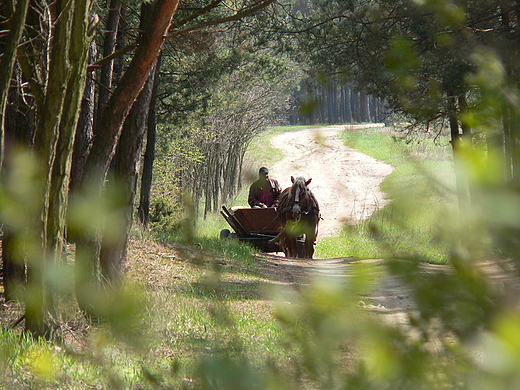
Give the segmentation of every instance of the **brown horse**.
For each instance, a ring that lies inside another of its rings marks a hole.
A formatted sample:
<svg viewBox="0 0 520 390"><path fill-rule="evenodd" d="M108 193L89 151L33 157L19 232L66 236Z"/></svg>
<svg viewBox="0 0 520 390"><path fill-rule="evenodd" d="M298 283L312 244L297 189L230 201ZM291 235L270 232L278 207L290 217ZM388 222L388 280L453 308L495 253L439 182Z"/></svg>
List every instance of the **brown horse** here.
<svg viewBox="0 0 520 390"><path fill-rule="evenodd" d="M306 180L302 176L295 178L291 176L292 186L286 189L281 193L278 204L278 213L284 222L284 226L281 232L270 242L278 242L287 257L297 257L312 258L317 235L320 216L318 203L308 186L312 179ZM298 250L298 237L305 237L303 254Z"/></svg>

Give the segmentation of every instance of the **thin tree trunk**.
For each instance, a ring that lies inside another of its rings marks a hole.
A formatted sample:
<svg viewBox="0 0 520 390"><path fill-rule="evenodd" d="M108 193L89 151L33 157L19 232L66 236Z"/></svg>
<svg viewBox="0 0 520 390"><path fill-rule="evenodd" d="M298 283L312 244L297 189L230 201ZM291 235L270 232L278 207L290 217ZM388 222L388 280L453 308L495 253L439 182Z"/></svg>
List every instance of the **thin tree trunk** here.
<svg viewBox="0 0 520 390"><path fill-rule="evenodd" d="M26 330L36 336L48 336L52 329L49 319L49 313L53 314L55 310L52 289L48 284L45 275L46 270L51 267L53 258L49 244L49 237L53 234L49 229L49 216L51 200L52 182L52 172L56 155L60 124L63 114L67 86L71 75L69 57L70 34L73 18L72 14L73 6L67 6L66 0L58 0L56 4L56 11L60 15L55 24L50 57L49 76L44 104L36 134L36 150L39 161L42 165L43 179L42 183L35 182L35 186L42 185L36 192L41 196L39 229L40 233L40 249L38 257L29 257L27 265L27 282L29 291L26 302Z"/></svg>
<svg viewBox="0 0 520 390"><path fill-rule="evenodd" d="M346 123L349 123L353 122L352 108L351 95L351 88L347 87L345 87L345 114L345 118L344 118Z"/></svg>
<svg viewBox="0 0 520 390"><path fill-rule="evenodd" d="M161 48L170 26L173 16L176 11L179 0L156 0L147 6L153 7L152 16L147 19L147 25L143 28L139 46L128 68L110 99L104 112L102 122L104 126L104 131L96 136L88 159L86 163L81 185L81 192L85 194L93 190L100 194L117 146L123 126L131 108L142 90L160 53ZM81 308L88 314L95 314L96 308L90 290L99 288L99 257L101 244L100 229L95 233L91 232L78 239L76 243L76 297ZM110 280L104 281L110 283Z"/></svg>
<svg viewBox="0 0 520 390"><path fill-rule="evenodd" d="M513 140L513 136L511 126L511 117L510 108L505 105L504 106L503 122L504 142L504 149L505 171L505 177L508 182L512 181L513 175Z"/></svg>
<svg viewBox="0 0 520 390"><path fill-rule="evenodd" d="M93 135L94 109L95 103L95 71L90 71L87 75L85 90L76 132L71 172L70 191L77 189L83 175L83 169L89 154ZM97 56L97 47L95 41L92 41L91 44L89 58L89 63L93 62Z"/></svg>
<svg viewBox="0 0 520 390"><path fill-rule="evenodd" d="M113 60L105 63L101 66L99 80L99 88L97 104L97 108L95 112L96 117L94 127L94 134L98 134L104 130L104 125L102 121L102 117L111 93L114 63ZM116 45L116 40L120 18L121 5L119 0L110 0L109 9L105 30L103 45L103 58L110 56L115 51Z"/></svg>
<svg viewBox="0 0 520 390"><path fill-rule="evenodd" d="M451 141L454 159L456 184L459 207L461 215L468 215L470 204L469 186L466 175L462 168L461 164L462 162L460 156L460 144L462 137L459 125L458 114L455 96L448 96L449 118Z"/></svg>
<svg viewBox="0 0 520 390"><path fill-rule="evenodd" d="M512 159L512 182L515 188L520 188L520 127L519 118L515 111L516 110L510 110L510 117L509 122L510 128L510 132L512 144L511 145L512 151L511 155Z"/></svg>
<svg viewBox="0 0 520 390"><path fill-rule="evenodd" d="M455 154L457 153L460 140L462 136L460 132L460 128L459 126L456 106L455 101L455 96L448 96L449 108L449 119L451 139L452 148Z"/></svg>
<svg viewBox="0 0 520 390"><path fill-rule="evenodd" d="M2 55L0 59L0 171L2 167L4 156L4 143L5 133L4 128L5 116L5 112L7 104L7 97L10 84L16 59L16 54L19 42L20 42L24 28L29 4L31 0L20 0L11 4L15 7L10 18L9 29L8 33L1 51Z"/></svg>
<svg viewBox="0 0 520 390"><path fill-rule="evenodd" d="M364 91L360 93L360 116L361 122L368 122L370 121L369 98L366 92L364 92Z"/></svg>
<svg viewBox="0 0 520 390"><path fill-rule="evenodd" d="M359 97L359 92L353 89L351 92L351 104L352 110L353 120L356 124L361 122L360 110Z"/></svg>
<svg viewBox="0 0 520 390"><path fill-rule="evenodd" d="M156 111L157 91L159 79L161 62L161 57L159 57L156 65L154 81L154 85L151 98L147 127L147 133L146 148L143 160L142 176L140 190L140 198L138 212L138 217L141 223L147 228L149 222L150 202L150 198L153 175L153 168L155 157L156 131Z"/></svg>
<svg viewBox="0 0 520 390"><path fill-rule="evenodd" d="M23 292L25 289L25 268L23 258L20 254L20 252L16 238L16 234L12 232L9 226L4 225L3 229L2 246L3 272L3 276L4 296L6 301L22 301L23 296Z"/></svg>
<svg viewBox="0 0 520 390"><path fill-rule="evenodd" d="M62 250L65 243L66 213L67 215L72 159L76 132L78 125L87 79L87 68L90 51L90 38L86 26L86 18L90 11L88 2L79 1L75 11L69 53L71 68L71 75L69 79L64 103L63 114L60 122L58 142L52 175L49 222L51 226L49 240L52 249L56 256L56 260L60 259Z"/></svg>
<svg viewBox="0 0 520 390"><path fill-rule="evenodd" d="M2 240L2 256L4 296L6 301L15 301L13 300L23 301L23 292L25 289L25 259L19 245L19 237L17 237L17 230L7 221L3 221L2 229L3 233ZM7 125L6 132L5 162L2 167L1 174L2 185L7 189L11 172L11 152L15 149L13 145L17 144L16 137L21 135L17 131L17 125L21 124L26 125L29 129L29 124L22 121L17 121L17 113L12 110L8 110L6 118ZM12 119L8 117L16 116Z"/></svg>
<svg viewBox="0 0 520 390"><path fill-rule="evenodd" d="M24 99L21 71L15 71L13 80L16 86L10 89L8 96L8 102L5 119L5 157L0 176L4 189L9 188L9 184L12 183L13 164L14 153L21 145L29 147L33 146L33 142L35 126L33 109L23 104L23 101L28 99L26 95ZM13 225L9 220L2 221L3 227L2 254L4 295L6 300L21 299L20 288L25 290L25 256L19 244L20 240L20 228L18 221ZM25 230L26 226L21 227Z"/></svg>

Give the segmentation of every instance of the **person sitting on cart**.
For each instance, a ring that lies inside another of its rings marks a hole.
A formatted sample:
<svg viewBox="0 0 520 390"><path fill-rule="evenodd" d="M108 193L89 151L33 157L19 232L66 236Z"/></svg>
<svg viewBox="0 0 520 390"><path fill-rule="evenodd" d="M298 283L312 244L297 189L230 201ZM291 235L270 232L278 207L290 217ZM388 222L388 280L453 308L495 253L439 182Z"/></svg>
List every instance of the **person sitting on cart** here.
<svg viewBox="0 0 520 390"><path fill-rule="evenodd" d="M253 208L261 208L274 207L276 206L281 192L281 188L278 181L269 177L269 170L265 167L261 167L259 170L259 178L251 184L249 192L248 203Z"/></svg>

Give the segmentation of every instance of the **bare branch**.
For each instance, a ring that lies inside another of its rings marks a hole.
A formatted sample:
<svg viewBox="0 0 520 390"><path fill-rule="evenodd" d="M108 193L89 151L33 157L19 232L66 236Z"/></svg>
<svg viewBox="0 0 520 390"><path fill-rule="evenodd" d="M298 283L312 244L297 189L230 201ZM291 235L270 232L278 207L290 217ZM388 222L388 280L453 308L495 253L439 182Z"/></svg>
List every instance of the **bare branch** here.
<svg viewBox="0 0 520 390"><path fill-rule="evenodd" d="M116 58L117 58L138 47L138 46L137 42L135 42L122 48L116 51L110 55L100 60L93 64L89 65L87 69L89 72L96 69L109 62Z"/></svg>

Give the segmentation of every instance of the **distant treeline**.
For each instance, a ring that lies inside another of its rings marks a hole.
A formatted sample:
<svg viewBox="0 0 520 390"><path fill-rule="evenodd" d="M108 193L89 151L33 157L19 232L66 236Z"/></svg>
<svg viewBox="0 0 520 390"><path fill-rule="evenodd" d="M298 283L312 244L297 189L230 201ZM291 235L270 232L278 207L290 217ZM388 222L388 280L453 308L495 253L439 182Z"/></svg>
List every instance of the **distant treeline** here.
<svg viewBox="0 0 520 390"><path fill-rule="evenodd" d="M293 96L295 108L289 117L289 123L295 125L304 125L320 123L329 124L373 122L386 122L390 114L390 110L385 105L384 99L378 98L370 95L351 86L339 83L335 81L331 81L325 85L312 81L306 80L301 83L299 90L295 92Z"/></svg>

